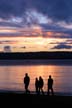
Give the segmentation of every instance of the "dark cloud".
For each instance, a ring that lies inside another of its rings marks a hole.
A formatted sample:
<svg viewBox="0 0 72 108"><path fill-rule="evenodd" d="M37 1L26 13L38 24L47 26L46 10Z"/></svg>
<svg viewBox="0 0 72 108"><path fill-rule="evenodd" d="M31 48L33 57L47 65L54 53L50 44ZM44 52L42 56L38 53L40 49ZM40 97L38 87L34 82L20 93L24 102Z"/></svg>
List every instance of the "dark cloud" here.
<svg viewBox="0 0 72 108"><path fill-rule="evenodd" d="M62 23L59 21L63 21L69 24L71 24L72 20L72 0L0 0L0 18L4 19L2 20L4 21L0 21L0 26L18 27L20 28L25 26L27 26L25 25L30 26L31 24L38 25L44 29L42 30L48 30L50 31L61 32L69 34L65 36L66 35L58 36L52 36L55 38L72 38L72 30L67 28L66 29L64 24L64 26L61 26ZM40 18L39 14L40 16L40 14L47 17L47 19L51 19L52 21L51 25L50 23L39 23L39 20L42 16ZM11 18L22 18L22 21L21 22L17 22ZM19 33L10 34L13 36L16 36L21 35L21 31L20 33L18 32ZM5 34L1 34L0 32L0 36L4 36ZM31 11L34 12L38 12L33 14L32 14ZM59 26L57 22L60 22L61 23ZM10 35L9 33L5 35L9 36ZM47 36L43 34L44 38L45 37ZM69 27L69 25L65 25L68 27ZM37 18L39 17L39 19ZM4 20L5 18L5 22ZM37 16L38 14L38 17Z"/></svg>
<svg viewBox="0 0 72 108"><path fill-rule="evenodd" d="M67 44L66 40L65 42L60 42L56 41L58 42L52 42L48 44L60 44L58 45L63 44L61 45Z"/></svg>
<svg viewBox="0 0 72 108"><path fill-rule="evenodd" d="M45 30L49 30L52 31L50 30L54 31L52 30L59 32L57 31L61 32L59 31L63 32L61 31L65 32L67 30L65 29L64 28L54 24L40 24Z"/></svg>
<svg viewBox="0 0 72 108"><path fill-rule="evenodd" d="M9 46L4 46L4 52L11 52L11 47Z"/></svg>
<svg viewBox="0 0 72 108"><path fill-rule="evenodd" d="M66 40L66 43L71 44L72 44L72 39L68 40L70 39Z"/></svg>
<svg viewBox="0 0 72 108"><path fill-rule="evenodd" d="M20 33L0 33L0 37L21 37L19 36L23 37L24 36Z"/></svg>
<svg viewBox="0 0 72 108"><path fill-rule="evenodd" d="M55 46L51 49L72 49L72 46L71 45L63 44L59 44Z"/></svg>
<svg viewBox="0 0 72 108"><path fill-rule="evenodd" d="M30 8L33 9L35 9L40 12L43 13L43 14L48 16L57 21L58 20L64 20L68 22L72 21L72 0L0 0L0 17L7 17L12 15L16 15L19 16L25 13L26 10Z"/></svg>
<svg viewBox="0 0 72 108"><path fill-rule="evenodd" d="M72 0L30 0L35 2L33 2L33 6L34 6L41 12L42 12L52 18L57 21L58 20L63 20L67 21L67 22L72 20L72 11L71 13L72 9Z"/></svg>
<svg viewBox="0 0 72 108"><path fill-rule="evenodd" d="M6 27L4 26L8 27L6 26L13 27L18 27L16 28L21 27L22 27L22 24L10 22L0 22L0 26L2 26Z"/></svg>
<svg viewBox="0 0 72 108"><path fill-rule="evenodd" d="M11 41L13 40L8 40L6 41L0 41L0 44L15 44L19 41L13 41L15 40Z"/></svg>
<svg viewBox="0 0 72 108"><path fill-rule="evenodd" d="M66 40L63 42L57 42L59 41L53 42L48 43L51 44L55 44L61 45L65 45L69 44L67 45L72 44L72 39L68 40L70 39Z"/></svg>
<svg viewBox="0 0 72 108"><path fill-rule="evenodd" d="M21 47L19 47L25 49L27 47L25 46Z"/></svg>
<svg viewBox="0 0 72 108"><path fill-rule="evenodd" d="M19 16L23 14L26 8L26 0L0 0L0 17L6 18L12 16L12 15Z"/></svg>

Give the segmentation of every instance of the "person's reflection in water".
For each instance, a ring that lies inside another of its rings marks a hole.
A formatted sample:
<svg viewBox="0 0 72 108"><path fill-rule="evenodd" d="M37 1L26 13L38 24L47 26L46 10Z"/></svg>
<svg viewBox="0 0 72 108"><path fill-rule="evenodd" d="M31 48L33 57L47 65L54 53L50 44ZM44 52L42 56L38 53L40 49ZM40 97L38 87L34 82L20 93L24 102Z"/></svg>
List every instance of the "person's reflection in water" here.
<svg viewBox="0 0 72 108"><path fill-rule="evenodd" d="M29 92L28 88L30 81L30 76L29 78L28 73L26 73L24 78L24 82L25 88L26 93L30 93L30 90Z"/></svg>
<svg viewBox="0 0 72 108"><path fill-rule="evenodd" d="M54 95L53 86L53 78L52 80L51 75L49 75L48 82L48 95L50 95L50 90L51 92L51 94Z"/></svg>

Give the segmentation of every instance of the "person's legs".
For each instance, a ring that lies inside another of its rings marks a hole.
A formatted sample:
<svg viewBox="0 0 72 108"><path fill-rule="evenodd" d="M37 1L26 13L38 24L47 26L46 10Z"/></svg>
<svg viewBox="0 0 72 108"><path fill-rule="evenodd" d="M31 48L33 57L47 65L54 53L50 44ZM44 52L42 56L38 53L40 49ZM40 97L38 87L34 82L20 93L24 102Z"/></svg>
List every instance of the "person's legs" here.
<svg viewBox="0 0 72 108"><path fill-rule="evenodd" d="M39 94L40 92L40 86L39 88Z"/></svg>
<svg viewBox="0 0 72 108"><path fill-rule="evenodd" d="M27 94L27 85L25 85L25 91Z"/></svg>
<svg viewBox="0 0 72 108"><path fill-rule="evenodd" d="M43 95L44 93L43 88L41 88L41 91Z"/></svg>
<svg viewBox="0 0 72 108"><path fill-rule="evenodd" d="M36 87L36 92L38 95L38 87Z"/></svg>
<svg viewBox="0 0 72 108"><path fill-rule="evenodd" d="M25 89L27 93L29 90L28 89L28 85L25 85Z"/></svg>
<svg viewBox="0 0 72 108"><path fill-rule="evenodd" d="M52 87L51 90L52 95L54 95L54 92Z"/></svg>
<svg viewBox="0 0 72 108"><path fill-rule="evenodd" d="M48 91L47 94L49 95L50 94L49 89L48 87Z"/></svg>

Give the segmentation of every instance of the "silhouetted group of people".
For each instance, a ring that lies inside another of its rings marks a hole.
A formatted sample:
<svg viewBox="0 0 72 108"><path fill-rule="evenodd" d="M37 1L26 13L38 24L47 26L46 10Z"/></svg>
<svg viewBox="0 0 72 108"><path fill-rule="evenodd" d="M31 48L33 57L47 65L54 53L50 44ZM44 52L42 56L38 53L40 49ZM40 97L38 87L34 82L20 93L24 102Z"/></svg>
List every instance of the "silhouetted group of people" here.
<svg viewBox="0 0 72 108"><path fill-rule="evenodd" d="M44 83L43 79L40 75L39 79L39 81L37 77L35 80L35 84L36 92L37 94L41 92L43 95L44 93L43 89Z"/></svg>
<svg viewBox="0 0 72 108"><path fill-rule="evenodd" d="M43 78L40 76L38 80L37 76L35 80L35 85L36 93L39 94L41 93L44 94L43 88L44 84ZM49 75L48 81L47 84L48 91L47 89L47 94L50 95L50 91L52 95L54 95L53 86L53 78L52 80L51 75ZM30 81L30 76L29 78L28 73L26 73L24 79L24 84L26 93L30 93L29 89L28 88Z"/></svg>

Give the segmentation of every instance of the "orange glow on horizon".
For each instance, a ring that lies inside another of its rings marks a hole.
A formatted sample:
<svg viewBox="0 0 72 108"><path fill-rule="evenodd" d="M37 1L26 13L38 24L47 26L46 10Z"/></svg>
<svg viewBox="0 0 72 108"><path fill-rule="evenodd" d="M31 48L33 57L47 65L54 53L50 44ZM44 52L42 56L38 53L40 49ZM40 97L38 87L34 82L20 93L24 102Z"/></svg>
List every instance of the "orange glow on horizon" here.
<svg viewBox="0 0 72 108"><path fill-rule="evenodd" d="M47 32L48 37L49 36L53 36L53 32Z"/></svg>
<svg viewBox="0 0 72 108"><path fill-rule="evenodd" d="M54 36L60 36L60 37L64 36L68 36L70 34L58 32L48 31L47 33L46 31L46 36L50 38L53 38ZM58 38L59 37L57 37L57 38Z"/></svg>

